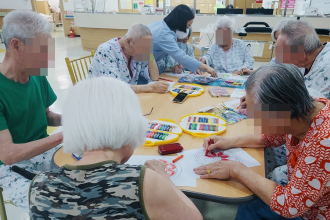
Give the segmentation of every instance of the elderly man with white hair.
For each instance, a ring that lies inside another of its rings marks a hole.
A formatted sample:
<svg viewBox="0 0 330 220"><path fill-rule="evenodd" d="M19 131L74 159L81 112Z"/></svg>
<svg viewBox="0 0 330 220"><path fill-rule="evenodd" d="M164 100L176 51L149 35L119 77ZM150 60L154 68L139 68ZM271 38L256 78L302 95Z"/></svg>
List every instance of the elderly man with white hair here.
<svg viewBox="0 0 330 220"><path fill-rule="evenodd" d="M56 146L60 144L63 138L61 133L49 136L47 134L47 126L57 126L61 125L61 115L51 112L49 108L57 98L45 76L47 72L49 64L55 60L49 60L54 58L54 49L55 43L50 34L52 30L50 24L35 12L27 11L12 11L5 16L2 30L6 51L4 59L0 66L0 165L0 185L13 202L20 207L28 211L28 202L29 180L12 171L12 165L16 165L29 171L34 173L39 171L48 170L51 168L50 162Z"/></svg>
<svg viewBox="0 0 330 220"><path fill-rule="evenodd" d="M216 42L210 46L209 50L204 56L199 58L200 61L214 68L219 73L229 73L240 74L246 69L252 69L254 62L253 56L251 54L249 49L242 40L233 38L234 28L234 20L226 16L223 16L218 19L216 26L217 26L216 35Z"/></svg>
<svg viewBox="0 0 330 220"><path fill-rule="evenodd" d="M303 73L306 86L322 93L326 98L330 99L330 43L328 42L322 45L322 44L315 30L311 25L304 21L287 21L283 27L277 40L276 53L276 63L289 63L294 64L300 68L304 68L302 72Z"/></svg>
<svg viewBox="0 0 330 220"><path fill-rule="evenodd" d="M166 93L169 85L167 82L156 82L152 84L142 85L137 85L140 76L148 80L158 81L159 75L157 65L154 56L153 57L152 36L148 27L142 24L134 24L128 31L123 38L114 38L100 45L96 52L89 69L89 77L108 76L113 77L125 82L130 85L134 92L139 93L155 92L156 93Z"/></svg>

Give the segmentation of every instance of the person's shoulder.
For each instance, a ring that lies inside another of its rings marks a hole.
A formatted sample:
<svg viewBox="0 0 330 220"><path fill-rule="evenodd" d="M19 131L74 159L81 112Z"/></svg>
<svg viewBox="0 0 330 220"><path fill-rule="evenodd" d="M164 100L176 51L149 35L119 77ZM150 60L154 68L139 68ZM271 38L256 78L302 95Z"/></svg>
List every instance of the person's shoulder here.
<svg viewBox="0 0 330 220"><path fill-rule="evenodd" d="M245 42L243 40L235 38L233 38L233 44L240 45L240 46L244 45L245 47Z"/></svg>
<svg viewBox="0 0 330 220"><path fill-rule="evenodd" d="M103 43L98 46L97 52L103 50L108 50L119 45L119 41L118 43L119 39L118 38L115 38L111 39Z"/></svg>

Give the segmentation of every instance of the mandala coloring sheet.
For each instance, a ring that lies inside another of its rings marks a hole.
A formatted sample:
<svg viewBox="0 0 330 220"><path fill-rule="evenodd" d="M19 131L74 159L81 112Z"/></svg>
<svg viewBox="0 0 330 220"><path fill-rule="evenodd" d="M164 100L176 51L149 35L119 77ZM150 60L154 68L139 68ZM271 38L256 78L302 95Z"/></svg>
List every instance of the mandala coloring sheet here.
<svg viewBox="0 0 330 220"><path fill-rule="evenodd" d="M183 158L178 161L172 164L172 160L176 158L176 156L155 156L137 155L133 155L126 163L126 164L135 165L144 165L144 163L148 160L158 160L164 163L165 165L165 171L172 181L176 186L187 186L196 187L196 175L193 171L191 166L187 163L186 158Z"/></svg>

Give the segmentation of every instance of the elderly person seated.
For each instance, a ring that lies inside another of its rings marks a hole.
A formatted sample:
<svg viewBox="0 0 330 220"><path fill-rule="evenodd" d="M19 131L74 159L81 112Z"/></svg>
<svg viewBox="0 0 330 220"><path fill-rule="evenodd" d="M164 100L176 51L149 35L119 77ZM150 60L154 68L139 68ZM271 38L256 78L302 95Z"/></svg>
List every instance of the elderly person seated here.
<svg viewBox="0 0 330 220"><path fill-rule="evenodd" d="M4 18L4 22L2 28L2 33L6 50L5 56L3 61L0 65L0 185L12 201L19 207L28 211L28 198L29 180L12 171L12 164L34 173L45 170L49 170L51 166L50 162L56 146L62 142L62 132L48 137L47 130L47 126L59 126L61 123L61 115L51 112L49 108L57 98L54 92L48 82L46 77L48 65L55 60L49 60L49 58L54 57L54 52L55 41L51 37L52 28L50 24L35 12L17 10L8 13Z"/></svg>
<svg viewBox="0 0 330 220"><path fill-rule="evenodd" d="M202 216L194 205L172 182L165 172L165 167L163 163L157 160L147 161L145 166L125 164L132 155L135 149L144 143L147 130L147 120L143 117L138 98L131 89L126 86L124 82L108 77L86 79L74 86L68 96L63 111L63 144L64 152L71 152L83 153L82 159L74 164L69 165L40 174L32 181L30 193L30 219L73 219L77 218L92 219L182 219L201 220Z"/></svg>
<svg viewBox="0 0 330 220"><path fill-rule="evenodd" d="M292 20L285 23L277 40L276 51L276 63L290 63L302 68L306 86L320 92L328 99L330 99L330 43L326 42L323 46L315 30L311 25L304 21L294 21Z"/></svg>
<svg viewBox="0 0 330 220"><path fill-rule="evenodd" d="M216 42L210 46L209 50L204 56L199 58L200 61L210 66L215 68L218 73L229 73L240 74L246 69L252 69L254 61L249 49L246 45L242 40L233 38L234 28L234 20L226 16L223 16L218 19L216 26L217 28L215 35L216 35Z"/></svg>
<svg viewBox="0 0 330 220"><path fill-rule="evenodd" d="M232 161L220 161L194 169L196 173L201 175L201 178L212 178L221 179L236 178L260 198L239 207L236 219L286 219L291 218L302 219L327 219L330 215L330 194L329 190L330 180L330 155L329 151L330 143L330 133L329 129L330 117L330 101L323 98L312 98L309 94L297 67L289 64L269 64L260 68L248 78L245 86L248 111L248 120L254 120L251 124L254 128L254 135L247 135L229 138L213 136L204 140L204 148L210 150L217 149L226 149L238 147L254 148L277 147L285 143L287 148L288 174L289 183L284 187L255 173L240 162ZM214 139L214 144L208 146L208 141Z"/></svg>
<svg viewBox="0 0 330 220"><path fill-rule="evenodd" d="M153 55L152 36L148 27L142 24L134 24L128 31L123 38L114 38L102 44L98 47L89 69L89 77L110 76L125 82L130 85L134 92L139 93L166 93L169 85L167 82L156 82L152 84L142 85L138 85L139 76L154 81L158 80L159 75L157 65Z"/></svg>
<svg viewBox="0 0 330 220"><path fill-rule="evenodd" d="M189 71L188 69L184 69L181 65L176 63L175 59L173 58L169 55L166 56L159 61L157 63L158 69L160 74L167 71L180 74L184 71L182 70ZM188 41L192 33L192 29L190 26L187 32L176 31L177 39L177 43L180 49L181 49L189 56L195 59L194 50L192 46Z"/></svg>

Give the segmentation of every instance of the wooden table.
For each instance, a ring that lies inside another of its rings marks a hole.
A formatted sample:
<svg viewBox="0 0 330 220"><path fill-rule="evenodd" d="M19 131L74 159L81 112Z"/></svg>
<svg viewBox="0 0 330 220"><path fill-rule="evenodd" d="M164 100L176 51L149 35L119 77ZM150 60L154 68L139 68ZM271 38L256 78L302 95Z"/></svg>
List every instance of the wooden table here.
<svg viewBox="0 0 330 220"><path fill-rule="evenodd" d="M138 95L140 101L143 114L148 114L152 108L154 108L151 114L146 117L150 120L155 120L163 118L173 120L178 124L182 116L192 113L197 113L198 110L204 107L209 106L216 105L222 102L233 100L233 98L213 98L209 95L207 86L205 86L206 90L205 93L198 97L188 97L185 102L181 104L173 103L172 101L174 97L170 93L166 94L157 94L147 93ZM252 200L256 197L250 190L236 180L227 180L223 181L210 179L197 179L197 187L180 187L187 196L204 200L229 204L237 204L246 202ZM235 124L227 126L227 131L221 136L231 137L253 132L253 128L246 126L246 120L244 120ZM262 176L265 176L264 155L264 149L243 149L262 165L250 169ZM196 138L184 133L177 142L181 143L185 150L200 148L202 147L203 139L201 138ZM53 155L54 163L59 166L76 163L76 161L71 154L64 154L61 148ZM142 146L135 150L134 155L159 155L156 147L148 147ZM161 76L177 81L179 78L163 75ZM228 88L228 91L233 91L233 88Z"/></svg>

